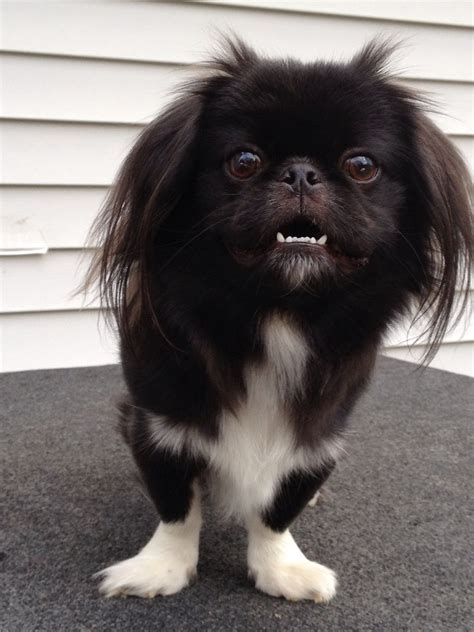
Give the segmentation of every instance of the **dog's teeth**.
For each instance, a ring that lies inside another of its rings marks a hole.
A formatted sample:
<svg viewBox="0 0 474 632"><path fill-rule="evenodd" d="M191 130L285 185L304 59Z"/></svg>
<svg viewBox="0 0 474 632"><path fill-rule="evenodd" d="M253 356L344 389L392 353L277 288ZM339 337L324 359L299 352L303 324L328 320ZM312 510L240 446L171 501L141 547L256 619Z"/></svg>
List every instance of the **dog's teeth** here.
<svg viewBox="0 0 474 632"><path fill-rule="evenodd" d="M315 237L303 236L305 237L289 236L285 238L281 232L278 232L276 238L279 243L303 243L324 245L327 241L327 235L322 235L317 241Z"/></svg>

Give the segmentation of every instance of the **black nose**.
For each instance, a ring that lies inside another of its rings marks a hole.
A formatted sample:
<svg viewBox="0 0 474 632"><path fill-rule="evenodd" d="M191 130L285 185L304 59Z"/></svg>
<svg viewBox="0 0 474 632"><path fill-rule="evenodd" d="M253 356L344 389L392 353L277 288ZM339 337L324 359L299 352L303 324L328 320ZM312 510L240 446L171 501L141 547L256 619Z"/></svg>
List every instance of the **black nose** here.
<svg viewBox="0 0 474 632"><path fill-rule="evenodd" d="M290 189L297 193L305 192L309 192L322 181L316 169L309 163L294 163L284 171L280 179L283 182L288 185Z"/></svg>

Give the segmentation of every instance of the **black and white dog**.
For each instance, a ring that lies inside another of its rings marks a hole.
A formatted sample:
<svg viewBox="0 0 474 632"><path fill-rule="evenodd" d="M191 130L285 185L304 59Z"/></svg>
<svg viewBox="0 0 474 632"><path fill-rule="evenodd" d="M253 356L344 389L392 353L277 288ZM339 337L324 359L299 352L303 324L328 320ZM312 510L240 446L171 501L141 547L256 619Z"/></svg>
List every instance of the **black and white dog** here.
<svg viewBox="0 0 474 632"><path fill-rule="evenodd" d="M95 234L101 245L88 280L98 279L104 300L113 310L120 334L122 362L129 393L121 408L121 428L161 521L151 540L136 556L103 570L100 591L109 596L122 593L147 597L177 593L196 575L201 514L201 491L205 486L225 515L239 517L248 527L248 567L258 589L276 597L329 601L336 591L335 573L303 555L287 529L330 474L340 454L348 416L370 377L379 345L389 325L414 306L427 318L431 353L442 338L454 308L455 290L468 279L473 239L467 170L453 146L424 113L424 102L385 71L390 45L370 43L347 64L264 59L235 39L142 134L127 158L98 221Z"/></svg>

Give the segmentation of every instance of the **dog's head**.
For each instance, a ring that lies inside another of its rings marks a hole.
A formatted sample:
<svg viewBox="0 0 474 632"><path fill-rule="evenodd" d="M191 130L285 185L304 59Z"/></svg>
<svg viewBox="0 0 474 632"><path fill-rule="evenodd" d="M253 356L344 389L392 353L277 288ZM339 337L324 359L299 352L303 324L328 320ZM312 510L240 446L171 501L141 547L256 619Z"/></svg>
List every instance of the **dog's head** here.
<svg viewBox="0 0 474 632"><path fill-rule="evenodd" d="M451 143L423 113L423 101L385 73L388 45L370 44L348 63L311 63L261 58L240 42L230 42L226 53L209 65L207 74L189 83L167 110L145 129L125 163L97 226L102 248L95 263L105 294L119 313L119 322L128 326L130 295L135 303L135 312L149 317L154 308L151 286L162 270L189 262L198 278L200 267L206 268L203 277L212 283L212 265L224 281L240 279L249 293L271 287L273 292L314 293L336 287L376 294L377 290L392 284L395 290L414 296L433 311L432 330L436 342L444 332L453 303L457 278L468 269L473 244L469 205L469 180L465 167Z"/></svg>

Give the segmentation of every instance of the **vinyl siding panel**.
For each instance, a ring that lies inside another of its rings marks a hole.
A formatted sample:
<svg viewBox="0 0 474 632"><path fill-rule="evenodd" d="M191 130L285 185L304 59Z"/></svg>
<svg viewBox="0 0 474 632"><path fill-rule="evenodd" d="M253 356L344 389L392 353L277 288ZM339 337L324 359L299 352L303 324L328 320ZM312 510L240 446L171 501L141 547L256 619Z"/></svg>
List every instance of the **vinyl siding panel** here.
<svg viewBox="0 0 474 632"><path fill-rule="evenodd" d="M69 184L64 186L37 186L33 185L19 186L0 186L0 210L5 222L23 224L27 222L32 226L39 229L50 249L81 248L86 245L87 235L107 192L107 187L75 186Z"/></svg>
<svg viewBox="0 0 474 632"><path fill-rule="evenodd" d="M86 250L52 250L45 255L4 257L0 259L0 272L3 291L0 300L0 309L3 313L16 312L51 311L81 309L88 309L99 306L97 301L87 300L81 295L75 294L75 290L79 287L91 258L92 251ZM29 292L24 292L27 287Z"/></svg>
<svg viewBox="0 0 474 632"><path fill-rule="evenodd" d="M445 370L466 375L474 376L474 342L468 341L453 343L446 343L441 346L436 356L430 364L431 367ZM420 362L426 349L423 345L410 348L402 347L384 349L384 355L409 362L416 363Z"/></svg>
<svg viewBox="0 0 474 632"><path fill-rule="evenodd" d="M49 312L14 314L0 314L0 371L16 371L30 369L53 368L111 364L118 361L117 346L114 337L99 317L98 311L83 311Z"/></svg>
<svg viewBox="0 0 474 632"><path fill-rule="evenodd" d="M80 123L60 123L11 120L0 122L0 134L3 150L3 168L1 174L1 182L5 184L70 185L105 186L110 185L121 162L131 147L140 130L136 126L124 125L100 125Z"/></svg>
<svg viewBox="0 0 474 632"><path fill-rule="evenodd" d="M166 104L174 87L189 76L191 63L206 58L212 49L217 29L235 31L261 50L274 55L293 55L309 61L315 57L339 59L350 57L359 46L378 33L407 41L394 63L408 86L430 93L444 114L432 114L435 121L450 135L474 170L473 70L471 61L472 19L463 2L311 2L279 0L220 2L100 2L3 2L1 8L0 76L3 94L0 103L0 140L2 144L0 175L0 230L19 225L40 231L49 251L43 255L0 257L0 370L12 370L111 363L117 359L115 338L97 327L97 301L85 305L80 297L71 296L92 251L84 251L87 233L119 166L143 126ZM471 323L465 322L449 334L433 365L471 374L474 337ZM387 338L387 354L408 359L405 328L400 327ZM412 354L424 350L421 343Z"/></svg>
<svg viewBox="0 0 474 632"><path fill-rule="evenodd" d="M3 53L0 57L0 70L2 74L4 94L1 105L1 116L13 118L66 121L78 121L137 124L148 121L162 107L170 90L174 87L181 74L185 78L185 66L160 63L143 63L109 60L94 60L81 58Z"/></svg>
<svg viewBox="0 0 474 632"><path fill-rule="evenodd" d="M375 19L380 23L385 20L409 22L463 26L471 26L473 22L473 16L472 7L468 1L455 2L438 0L436 4L436 11L427 10L427 2L410 0L400 1L392 1L388 0L363 2L350 0L336 0L311 2L307 0L203 0L201 4L227 5L250 8L264 8L276 10L315 14L328 14L332 15L357 18L361 17Z"/></svg>

